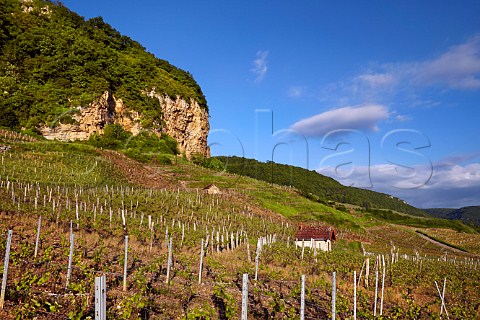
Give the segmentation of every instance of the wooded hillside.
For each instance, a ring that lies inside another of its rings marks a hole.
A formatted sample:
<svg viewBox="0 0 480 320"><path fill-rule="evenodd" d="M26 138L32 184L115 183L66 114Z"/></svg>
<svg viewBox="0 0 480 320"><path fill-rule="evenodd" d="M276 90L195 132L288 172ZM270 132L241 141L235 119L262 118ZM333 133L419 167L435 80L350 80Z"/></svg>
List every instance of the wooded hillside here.
<svg viewBox="0 0 480 320"><path fill-rule="evenodd" d="M87 105L107 90L111 91L131 108L142 113L144 128L153 122L161 122L161 109L157 99L147 97L143 92L152 90L173 97L179 96L187 100L195 99L203 109L208 107L201 89L190 74L149 53L137 42L121 34L98 17L87 20L60 4L41 0L22 1L16 0L0 0L0 126L34 130L39 125L60 118L60 122L67 123L74 121L66 111L76 107Z"/></svg>

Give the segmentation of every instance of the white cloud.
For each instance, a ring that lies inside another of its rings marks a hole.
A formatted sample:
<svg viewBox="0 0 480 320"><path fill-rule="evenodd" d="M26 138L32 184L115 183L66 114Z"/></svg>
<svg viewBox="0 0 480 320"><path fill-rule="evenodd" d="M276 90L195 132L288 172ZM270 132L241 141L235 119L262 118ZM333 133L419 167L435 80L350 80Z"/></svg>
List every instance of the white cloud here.
<svg viewBox="0 0 480 320"><path fill-rule="evenodd" d="M353 106L349 106L328 111L299 121L293 124L291 128L292 129L308 137L320 137L332 131L339 129L350 129L364 131L377 131L379 122L390 117L390 113L386 107L381 105L369 104L371 105Z"/></svg>
<svg viewBox="0 0 480 320"><path fill-rule="evenodd" d="M434 84L442 84L454 89L480 89L480 34L477 34L468 41L462 44L453 47L445 53L435 59L421 63L416 69L416 77L415 79L418 83L427 85Z"/></svg>
<svg viewBox="0 0 480 320"><path fill-rule="evenodd" d="M269 52L265 50L258 50L256 54L256 58L253 62L253 67L252 71L255 75L255 83L259 83L263 81L267 73L268 69L268 62L267 60Z"/></svg>
<svg viewBox="0 0 480 320"><path fill-rule="evenodd" d="M369 167L363 166L358 166L351 170L348 176L340 176L334 167L319 168L318 172L336 179L344 185L363 186L369 185L371 180L372 189L379 192L387 193L405 200L412 205L421 208L437 208L441 207L452 208L457 208L465 206L480 205L480 163L473 163L465 165L441 163L433 165L433 175L430 167L416 166L407 174L393 165L388 164L374 165Z"/></svg>

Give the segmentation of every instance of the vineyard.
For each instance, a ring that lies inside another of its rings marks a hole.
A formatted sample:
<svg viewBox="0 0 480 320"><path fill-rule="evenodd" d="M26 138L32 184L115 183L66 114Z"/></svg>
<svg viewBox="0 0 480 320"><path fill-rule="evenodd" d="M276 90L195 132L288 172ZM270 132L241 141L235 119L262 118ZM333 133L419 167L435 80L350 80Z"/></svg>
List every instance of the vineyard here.
<svg viewBox="0 0 480 320"><path fill-rule="evenodd" d="M106 276L106 319L239 319L242 311L242 274L249 274L248 317L264 319L299 319L303 304L305 319L323 319L332 317L332 273L336 274L335 312L338 319L354 319L354 271L357 276L355 314L358 319L388 318L395 319L438 318L447 316L451 319L474 319L480 316L480 258L477 254L479 234L467 234L448 229L424 229L426 234L465 248L465 254L446 250L422 238L413 228L386 223L368 212L355 211L347 212L302 197L297 190L223 172L210 171L179 158L176 164L155 166L138 163L119 153L99 150L85 144L47 142L8 132L1 132L0 203L0 262L9 262L1 276L5 284L4 303L0 319L95 319L94 287L95 277ZM319 252L293 244L295 232L300 222L333 225L338 233L332 252ZM220 187L221 194L209 195L202 188L212 183ZM301 291L301 275L305 275L305 295ZM11 245L7 240L11 229ZM445 292L440 294L445 280Z"/></svg>

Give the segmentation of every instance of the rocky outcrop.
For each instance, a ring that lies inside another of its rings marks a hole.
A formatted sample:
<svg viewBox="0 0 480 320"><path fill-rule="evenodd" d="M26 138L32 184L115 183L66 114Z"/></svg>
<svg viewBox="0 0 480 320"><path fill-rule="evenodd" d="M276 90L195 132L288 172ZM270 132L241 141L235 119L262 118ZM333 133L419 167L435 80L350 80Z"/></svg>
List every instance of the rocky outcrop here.
<svg viewBox="0 0 480 320"><path fill-rule="evenodd" d="M124 104L122 99L117 99L111 92L106 91L100 98L85 107L77 107L66 112L50 123L50 125L39 128L40 131L45 138L52 140L68 141L81 140L87 140L93 133L103 134L104 126L107 124L117 123L121 125L128 131L134 134L138 134L141 130L139 113L128 109ZM66 123L62 123L62 118L69 117L73 120L74 124Z"/></svg>
<svg viewBox="0 0 480 320"><path fill-rule="evenodd" d="M124 129L135 135L142 131L141 122L141 114L128 108L123 101L107 90L101 97L87 106L73 109L61 115L56 120L38 129L46 139L65 141L86 140L94 133L103 134L105 125L114 123L122 125ZM179 97L172 99L166 95L158 94L153 90L146 94L159 100L163 114L163 127L154 128L156 132L163 132L174 138L178 143L179 151L189 158L194 154L198 153L209 157L209 149L207 145L207 138L209 130L208 113L205 109L200 107L196 101L192 100L188 102ZM62 123L63 118L71 118L74 123Z"/></svg>
<svg viewBox="0 0 480 320"><path fill-rule="evenodd" d="M185 154L188 159L194 154L201 154L206 157L210 157L210 151L207 144L207 137L210 129L207 110L201 108L197 102L192 99L188 102L178 97L174 100L165 95L159 94L153 90L147 95L157 98L162 106L164 127L163 126L162 131L172 137L177 141L180 152Z"/></svg>

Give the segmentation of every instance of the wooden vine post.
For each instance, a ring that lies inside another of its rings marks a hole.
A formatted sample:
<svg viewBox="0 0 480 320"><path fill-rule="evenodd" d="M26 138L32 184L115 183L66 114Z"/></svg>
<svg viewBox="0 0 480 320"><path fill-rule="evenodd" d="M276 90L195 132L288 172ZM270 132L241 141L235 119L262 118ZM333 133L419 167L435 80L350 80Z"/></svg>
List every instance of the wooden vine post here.
<svg viewBox="0 0 480 320"><path fill-rule="evenodd" d="M40 237L41 223L42 218L39 215L37 230L35 246L34 254L34 258L36 258L38 253L39 241Z"/></svg>
<svg viewBox="0 0 480 320"><path fill-rule="evenodd" d="M380 316L384 315L383 314L383 309L384 295L385 277L386 270L385 263L385 259L383 255L382 256L382 263L383 267L382 272L382 283L381 294L380 311Z"/></svg>
<svg viewBox="0 0 480 320"><path fill-rule="evenodd" d="M106 278L104 274L103 276L99 277L95 277L95 320L106 320Z"/></svg>
<svg viewBox="0 0 480 320"><path fill-rule="evenodd" d="M247 320L248 304L248 274L243 274L242 289L242 307L241 320Z"/></svg>
<svg viewBox="0 0 480 320"><path fill-rule="evenodd" d="M301 278L301 296L300 315L300 320L304 320L305 314L305 275L302 275Z"/></svg>
<svg viewBox="0 0 480 320"><path fill-rule="evenodd" d="M354 272L354 288L353 305L353 319L356 320L357 296L357 275L355 270Z"/></svg>
<svg viewBox="0 0 480 320"><path fill-rule="evenodd" d="M167 270L166 279L165 283L168 284L169 282L170 275L170 271L172 264L172 238L170 238L168 245L168 253Z"/></svg>
<svg viewBox="0 0 480 320"><path fill-rule="evenodd" d="M128 235L125 235L125 248L124 259L124 263L123 282L123 290L124 292L127 291L127 273L128 255Z"/></svg>
<svg viewBox="0 0 480 320"><path fill-rule="evenodd" d="M0 300L0 309L4 309L4 305L6 286L7 278L9 262L9 258L11 245L12 234L12 230L9 230L8 232L6 248L4 263L4 269L3 274L1 291Z"/></svg>
<svg viewBox="0 0 480 320"><path fill-rule="evenodd" d="M443 292L440 292L440 289L438 285L437 281L435 281L435 286L436 284L437 291L441 300L441 301L440 315L441 317L444 310L447 317L447 319L449 319L448 310L447 312L445 301L445 295L446 281L446 277L444 280Z"/></svg>
<svg viewBox="0 0 480 320"><path fill-rule="evenodd" d="M200 257L199 272L198 283L201 284L202 282L202 273L203 265L204 247L204 239L201 239L201 250Z"/></svg>
<svg viewBox="0 0 480 320"><path fill-rule="evenodd" d="M377 310L377 306L378 288L378 275L379 277L378 267L375 274L376 275L375 280L375 286L374 303L374 317L376 317Z"/></svg>
<svg viewBox="0 0 480 320"><path fill-rule="evenodd" d="M74 236L73 232L71 232L70 237L70 247L68 265L66 281L66 285L65 288L68 289L68 287L71 275L72 267L73 256L74 248Z"/></svg>
<svg viewBox="0 0 480 320"><path fill-rule="evenodd" d="M332 272L332 320L335 320L336 314L336 271Z"/></svg>

